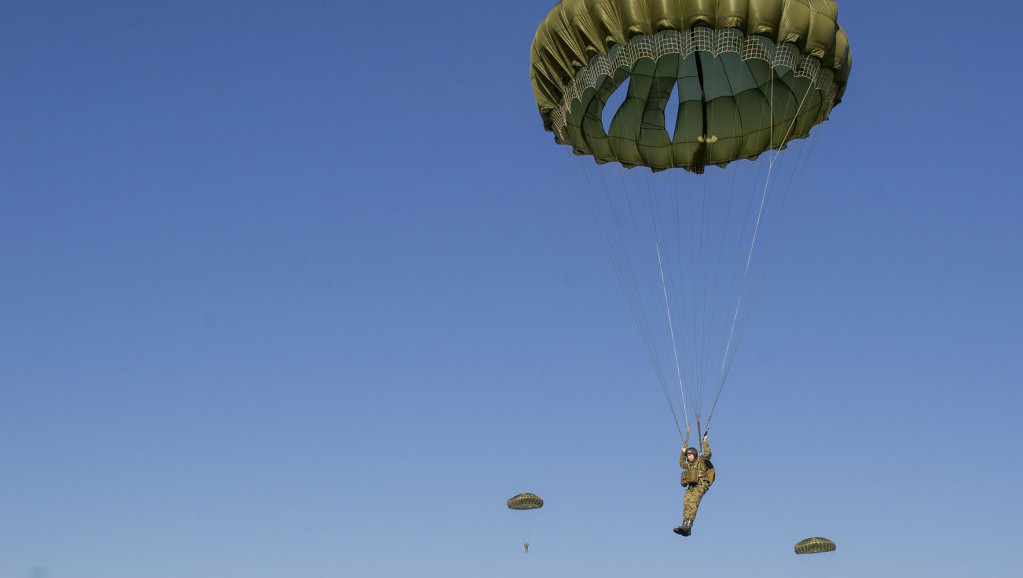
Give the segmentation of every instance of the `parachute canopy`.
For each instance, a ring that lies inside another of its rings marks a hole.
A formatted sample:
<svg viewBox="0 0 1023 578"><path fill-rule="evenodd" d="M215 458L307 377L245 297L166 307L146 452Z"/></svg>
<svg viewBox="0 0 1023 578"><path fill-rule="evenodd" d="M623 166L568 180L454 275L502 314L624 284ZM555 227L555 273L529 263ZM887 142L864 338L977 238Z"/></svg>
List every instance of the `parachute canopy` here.
<svg viewBox="0 0 1023 578"><path fill-rule="evenodd" d="M681 436L685 439L693 422L706 434L779 237L791 196L800 181L811 147L793 141L811 136L843 97L851 67L849 42L838 22L835 0L561 0L538 26L531 49L531 81L543 126L577 155L577 173L607 252ZM679 417L685 417L685 435Z"/></svg>
<svg viewBox="0 0 1023 578"><path fill-rule="evenodd" d="M811 128L827 118L832 108L841 101L852 64L848 40L837 21L837 6L833 0L693 0L670 2L643 0L561 0L538 27L531 51L531 78L537 105L546 130L553 131L557 143L571 146L576 154L593 156L598 163L617 162L627 167L645 166L657 171L676 167L699 173L708 165L724 166L738 159L755 159L767 150L782 150L790 140L807 137ZM612 94L627 83L627 96L606 128L604 108ZM678 105L664 112L674 96Z"/></svg>
<svg viewBox="0 0 1023 578"><path fill-rule="evenodd" d="M812 537L803 540L797 543L794 548L796 554L810 554L836 551L836 544L832 541L826 538L820 537Z"/></svg>
<svg viewBox="0 0 1023 578"><path fill-rule="evenodd" d="M543 505L543 499L536 495L531 493L521 493L507 500L507 505L509 509L518 510L528 510L541 508Z"/></svg>

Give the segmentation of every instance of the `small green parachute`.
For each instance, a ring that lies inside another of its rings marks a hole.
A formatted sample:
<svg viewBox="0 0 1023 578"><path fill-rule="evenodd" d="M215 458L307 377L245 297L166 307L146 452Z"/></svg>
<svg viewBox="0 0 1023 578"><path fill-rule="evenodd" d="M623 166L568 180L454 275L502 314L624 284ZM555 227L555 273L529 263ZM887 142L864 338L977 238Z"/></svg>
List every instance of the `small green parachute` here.
<svg viewBox="0 0 1023 578"><path fill-rule="evenodd" d="M821 537L812 537L803 540L797 543L794 548L796 554L810 554L836 551L836 545L834 541Z"/></svg>
<svg viewBox="0 0 1023 578"><path fill-rule="evenodd" d="M509 509L518 510L525 510L538 509L543 506L543 499L536 495L531 493L521 493L507 500L507 505Z"/></svg>

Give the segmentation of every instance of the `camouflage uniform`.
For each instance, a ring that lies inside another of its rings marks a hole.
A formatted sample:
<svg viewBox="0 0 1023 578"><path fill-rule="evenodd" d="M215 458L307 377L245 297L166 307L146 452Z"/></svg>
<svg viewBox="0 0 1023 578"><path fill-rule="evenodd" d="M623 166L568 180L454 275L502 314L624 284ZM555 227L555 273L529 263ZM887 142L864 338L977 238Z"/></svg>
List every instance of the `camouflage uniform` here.
<svg viewBox="0 0 1023 578"><path fill-rule="evenodd" d="M713 465L710 461L711 450L706 440L702 442L703 453L692 462L687 461L685 450L680 457L680 465L684 471L682 475L682 485L687 486L684 496L684 502L683 519L694 520L700 502L704 494L710 487L714 481L715 474Z"/></svg>

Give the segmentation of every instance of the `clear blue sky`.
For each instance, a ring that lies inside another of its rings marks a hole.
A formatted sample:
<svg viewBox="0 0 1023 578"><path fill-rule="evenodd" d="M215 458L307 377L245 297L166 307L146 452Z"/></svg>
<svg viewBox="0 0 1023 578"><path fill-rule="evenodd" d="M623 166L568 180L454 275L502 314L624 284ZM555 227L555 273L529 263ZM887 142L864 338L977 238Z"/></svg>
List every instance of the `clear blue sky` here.
<svg viewBox="0 0 1023 578"><path fill-rule="evenodd" d="M964 14L961 2L840 2L840 20L851 39L855 63L848 92L821 136L715 418L714 447L719 474L688 541L669 532L681 520L677 436L582 197L568 156L541 127L528 78L529 43L553 0L502 2L204 2L22 2L5 6L0 41L0 549L0 577L65 578L679 576L684 570L708 576L1010 576L1023 567L1021 426L1023 246L1018 150L1023 119L1015 24L1023 18L1020 4L996 1ZM521 553L521 521L503 503L521 490L539 493L548 503L530 522L531 553ZM791 554L793 542L822 534L840 543L836 554L811 560Z"/></svg>

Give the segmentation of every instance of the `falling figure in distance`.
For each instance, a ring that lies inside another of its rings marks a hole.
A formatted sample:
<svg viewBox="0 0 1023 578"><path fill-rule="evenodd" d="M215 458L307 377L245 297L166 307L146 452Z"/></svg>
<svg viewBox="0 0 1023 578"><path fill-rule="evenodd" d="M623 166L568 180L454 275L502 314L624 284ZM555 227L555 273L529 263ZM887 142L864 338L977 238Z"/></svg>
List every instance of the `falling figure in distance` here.
<svg viewBox="0 0 1023 578"><path fill-rule="evenodd" d="M529 552L529 542L527 541L523 543L525 553L528 554Z"/></svg>

